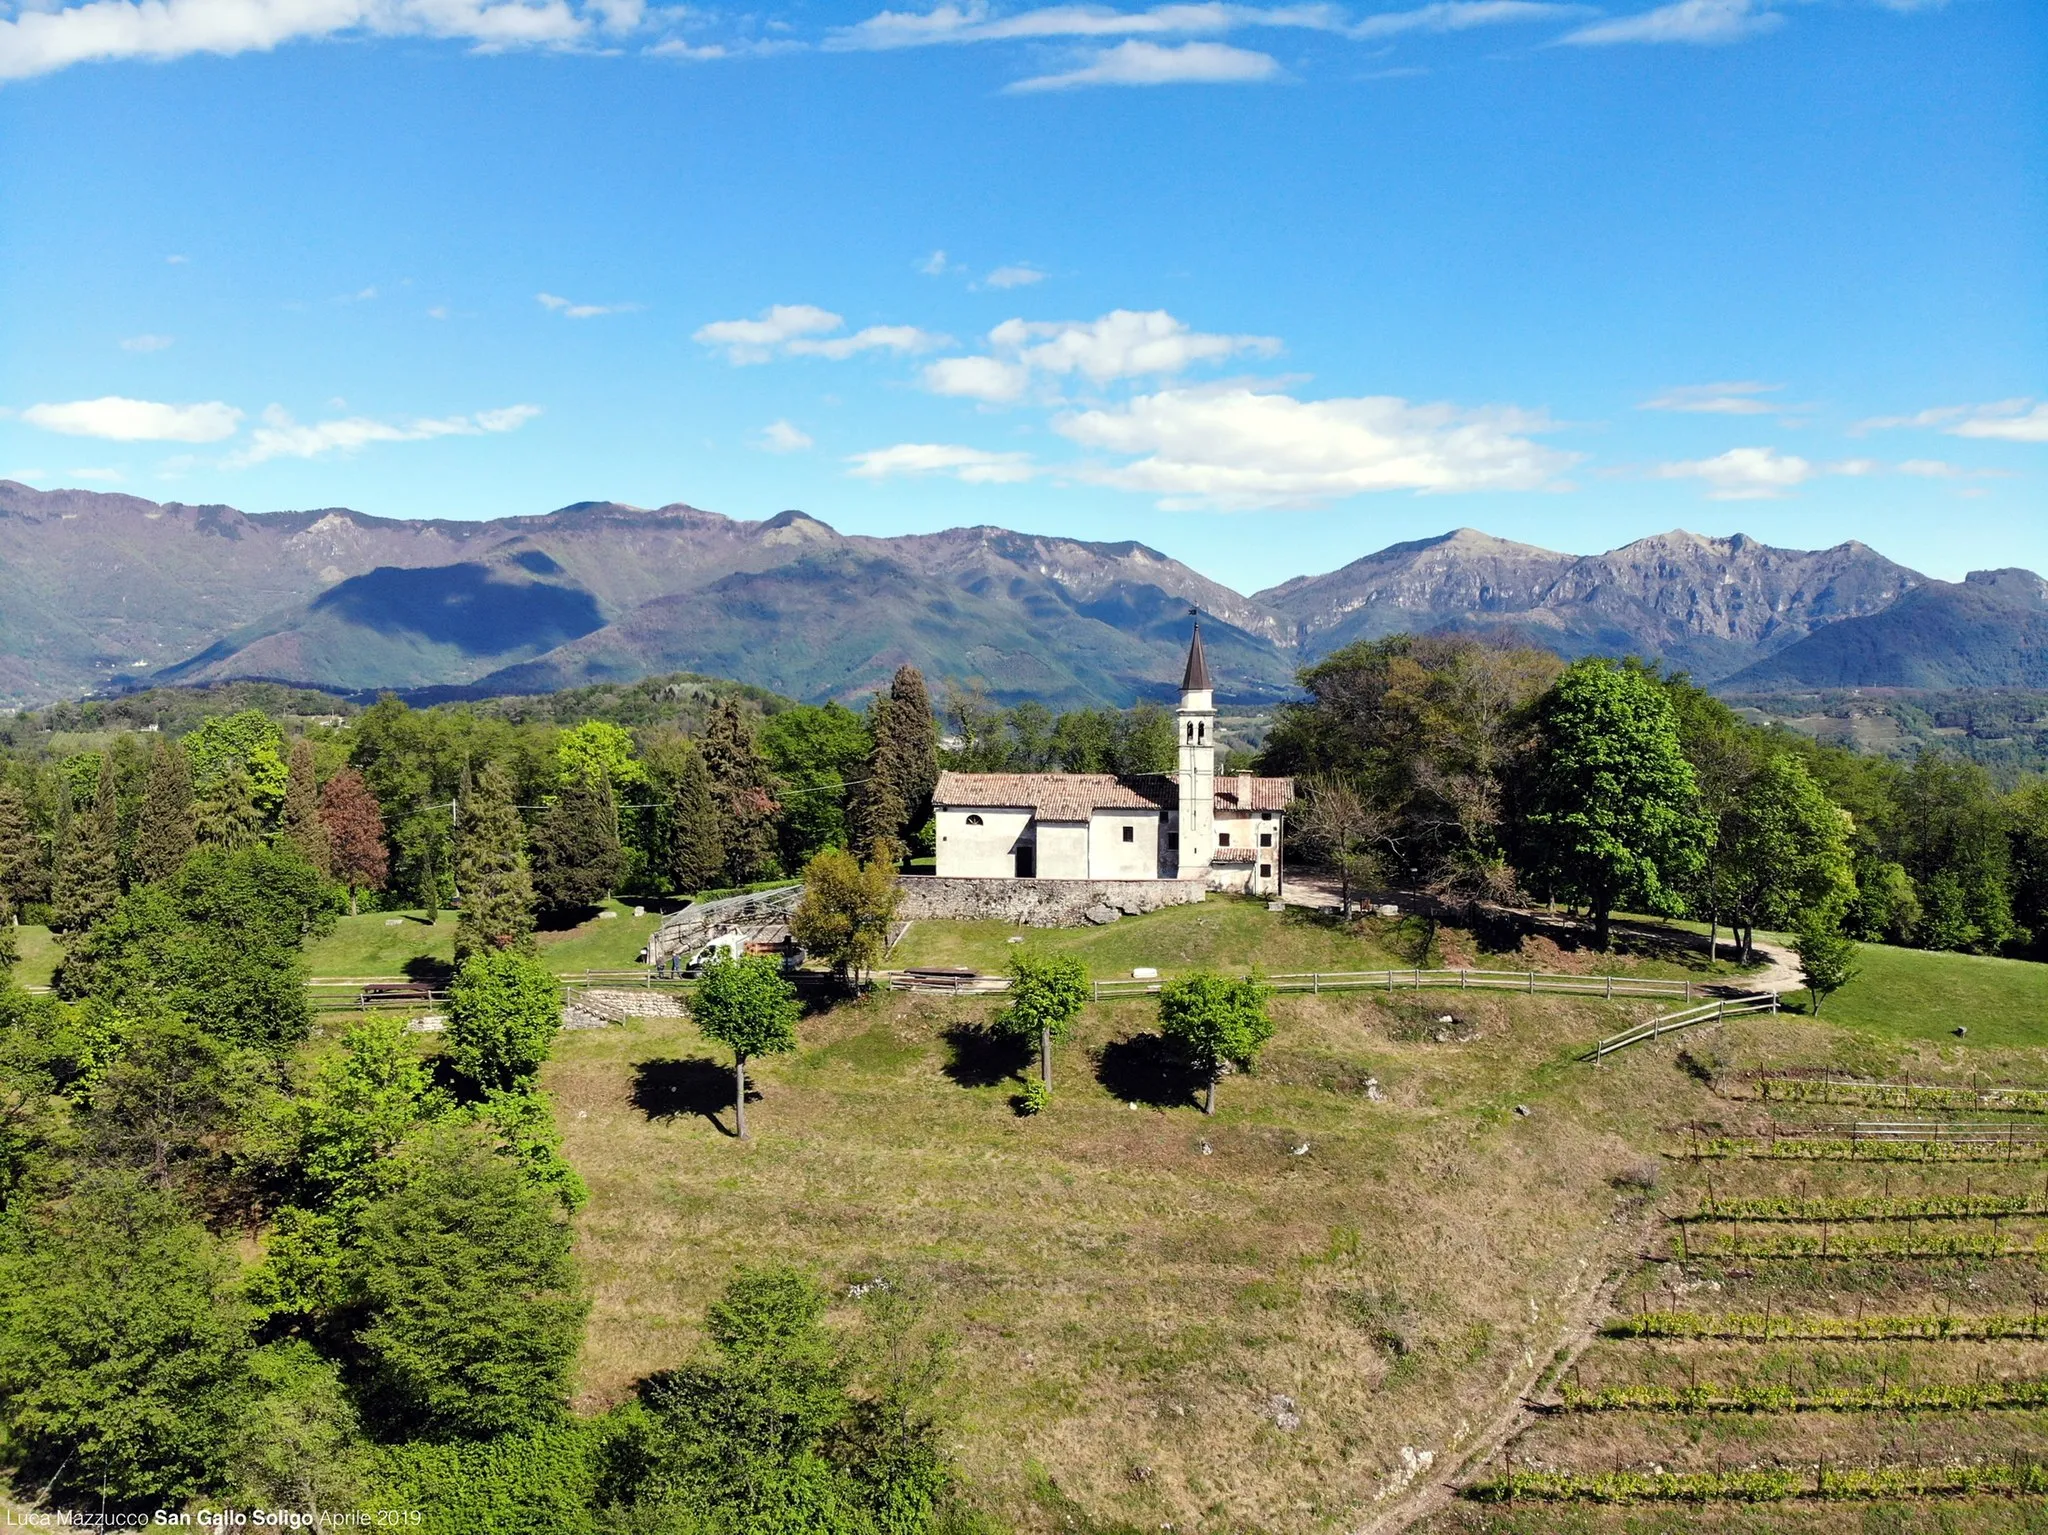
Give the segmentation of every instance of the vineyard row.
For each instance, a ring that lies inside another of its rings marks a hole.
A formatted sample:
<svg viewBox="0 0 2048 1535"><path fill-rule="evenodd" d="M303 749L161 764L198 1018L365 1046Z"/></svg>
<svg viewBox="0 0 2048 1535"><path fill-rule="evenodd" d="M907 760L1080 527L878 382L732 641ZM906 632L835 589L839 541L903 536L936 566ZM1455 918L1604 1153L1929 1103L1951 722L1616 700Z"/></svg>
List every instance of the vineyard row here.
<svg viewBox="0 0 2048 1535"><path fill-rule="evenodd" d="M1770 1313L1706 1313L1671 1311L1648 1311L1611 1320L1602 1331L1614 1338L1637 1338L1754 1341L1923 1341L2037 1339L2048 1337L2041 1315L1985 1314L1960 1316L1945 1314L1889 1314L1852 1317L1825 1315L1774 1315Z"/></svg>
<svg viewBox="0 0 2048 1535"><path fill-rule="evenodd" d="M2034 1495L2048 1492L2048 1466L2016 1458L2008 1461L1967 1462L1936 1465L1830 1469L1823 1465L1808 1471L1777 1469L1730 1472L1635 1472L1577 1473L1517 1470L1466 1486L1464 1497L1503 1504L1517 1500L1619 1504L1653 1502L1773 1502L1794 1500L1857 1501L1968 1494Z"/></svg>
<svg viewBox="0 0 2048 1535"><path fill-rule="evenodd" d="M1567 1382L1560 1391L1563 1410L1571 1412L1641 1411L1670 1412L1755 1413L1894 1411L1968 1412L1986 1410L2037 1409L2048 1405L2048 1380L1994 1380L1864 1388L1801 1390L1782 1384L1692 1384L1681 1386L1638 1384L1583 1390Z"/></svg>
<svg viewBox="0 0 2048 1535"><path fill-rule="evenodd" d="M1886 1162L2036 1162L2048 1160L2048 1141L1938 1141L1837 1138L1704 1137L1666 1149L1662 1155L1671 1160L1768 1160Z"/></svg>

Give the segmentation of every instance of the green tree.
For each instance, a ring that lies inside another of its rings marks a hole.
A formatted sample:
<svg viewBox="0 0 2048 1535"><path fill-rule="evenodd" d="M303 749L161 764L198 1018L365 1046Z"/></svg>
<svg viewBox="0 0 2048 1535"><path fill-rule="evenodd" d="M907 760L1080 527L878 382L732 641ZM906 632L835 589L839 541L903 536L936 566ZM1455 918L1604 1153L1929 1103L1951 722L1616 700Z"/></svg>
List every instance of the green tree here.
<svg viewBox="0 0 2048 1535"><path fill-rule="evenodd" d="M1595 945L1609 948L1611 910L1624 899L1639 898L1650 910L1669 910L1701 864L1706 831L1698 815L1696 781L1679 743L1674 712L1662 689L1642 672L1593 657L1570 666L1536 706L1537 743L1526 786L1525 866L1551 895L1584 904L1592 914Z"/></svg>
<svg viewBox="0 0 2048 1535"><path fill-rule="evenodd" d="M120 896L118 868L118 808L112 759L102 756L96 792L89 806L75 812L58 860L54 896L53 928L81 934L110 915Z"/></svg>
<svg viewBox="0 0 2048 1535"><path fill-rule="evenodd" d="M1040 1050L1041 1081L1048 1091L1052 1084L1051 1056L1054 1039L1062 1038L1089 998L1087 970L1079 960L1067 955L1033 953L1022 949L1011 957L1008 968L1011 984L1008 1003L997 1015L998 1025L1007 1032L1036 1040Z"/></svg>
<svg viewBox="0 0 2048 1535"><path fill-rule="evenodd" d="M830 962L856 990L864 972L874 969L886 952L888 929L901 898L892 844L881 843L865 865L847 850L834 848L818 853L804 869L804 892L790 918L791 937L809 953Z"/></svg>
<svg viewBox="0 0 2048 1535"><path fill-rule="evenodd" d="M486 1438L531 1430L562 1416L586 1310L570 1250L570 1232L481 1131L429 1130L415 1141L402 1185L373 1204L363 1218L359 1286L365 1319L356 1339L397 1424L424 1438Z"/></svg>
<svg viewBox="0 0 2048 1535"><path fill-rule="evenodd" d="M259 824L267 824L280 808L287 789L288 773L283 734L274 721L261 710L247 708L232 715L208 718L184 740L184 748L190 760L195 789L202 799L213 795L221 781L237 770L248 777L247 795Z"/></svg>
<svg viewBox="0 0 2048 1535"><path fill-rule="evenodd" d="M741 885L762 878L773 865L774 820L779 808L772 794L770 771L758 748L750 720L737 693L722 696L712 708L698 746L711 781L713 798L718 805L725 878L731 885Z"/></svg>
<svg viewBox="0 0 2048 1535"><path fill-rule="evenodd" d="M1339 777L1313 775L1301 781L1299 802L1289 810L1288 821L1293 843L1306 854L1338 869L1341 886L1341 916L1350 921L1354 885L1372 883L1378 879L1393 838L1388 818L1374 811L1351 783Z"/></svg>
<svg viewBox="0 0 2048 1535"><path fill-rule="evenodd" d="M823 1326L826 1296L814 1281L791 1268L742 1269L705 1317L712 1358L648 1378L638 1403L624 1414L599 1499L618 1512L620 1527L779 1535L921 1535L932 1528L935 1506L951 1480L930 1398L944 1362L939 1346L909 1347L910 1313L883 1292L870 1304L870 1328L843 1348Z"/></svg>
<svg viewBox="0 0 2048 1535"><path fill-rule="evenodd" d="M1233 979L1198 969L1163 985L1160 992L1159 1017L1162 1033L1181 1047L1195 1070L1206 1080L1205 1114L1215 1113L1217 1083L1226 1069L1249 1070L1274 1031L1266 1006L1267 990L1251 977Z"/></svg>
<svg viewBox="0 0 2048 1535"><path fill-rule="evenodd" d="M449 1054L456 1068L479 1092L529 1086L547 1059L561 1022L562 990L558 979L537 959L516 951L476 952L464 962L451 985L448 1020Z"/></svg>
<svg viewBox="0 0 2048 1535"><path fill-rule="evenodd" d="M94 997L134 1017L165 1010L230 1041L280 1054L307 1037L312 1019L305 991L304 942L333 922L326 883L290 851L259 845L234 851L202 850L168 883L141 886L122 898L109 918L74 942L56 976L57 991L68 999Z"/></svg>
<svg viewBox="0 0 2048 1535"><path fill-rule="evenodd" d="M1919 938L1928 947L1992 953L2023 937L2012 910L2011 815L1983 767L1940 751L1926 751L1898 778L1892 831L1900 859L1919 889L1926 914Z"/></svg>
<svg viewBox="0 0 2048 1535"><path fill-rule="evenodd" d="M1802 978L1806 981L1812 1000L1813 1012L1817 1016L1826 999L1860 974L1855 962L1859 946L1841 931L1837 917L1826 909L1813 909L1804 914L1798 926L1793 946L1801 961Z"/></svg>
<svg viewBox="0 0 2048 1535"><path fill-rule="evenodd" d="M322 817L314 749L310 741L300 737L292 743L288 757L286 786L280 809L279 832L307 864L324 877L331 873L330 838Z"/></svg>
<svg viewBox="0 0 2048 1535"><path fill-rule="evenodd" d="M737 1136L748 1137L746 1110L746 1062L757 1056L792 1052L798 1045L796 1025L802 1009L793 986L781 975L776 961L763 955L735 958L720 956L704 968L690 1011L702 1035L728 1047L734 1054Z"/></svg>
<svg viewBox="0 0 2048 1535"><path fill-rule="evenodd" d="M199 843L230 851L255 844L264 838L267 819L256 780L242 762L228 761L195 797L194 810L195 832Z"/></svg>
<svg viewBox="0 0 2048 1535"><path fill-rule="evenodd" d="M926 685L919 669L906 664L897 670L886 695L878 694L870 711L870 732L874 743L862 795L857 803L855 832L857 845L868 854L883 840L905 847L909 831L923 826L932 817L931 800L938 774L937 731Z"/></svg>
<svg viewBox="0 0 2048 1535"><path fill-rule="evenodd" d="M1100 773L1112 771L1117 715L1112 711L1084 710L1061 713L1053 727L1051 749L1058 768L1069 773Z"/></svg>
<svg viewBox="0 0 2048 1535"><path fill-rule="evenodd" d="M494 950L528 950L532 947L534 894L525 851L525 831L514 802L511 781L497 763L488 763L458 806L458 886L462 904L455 940L456 960L460 964L473 955Z"/></svg>
<svg viewBox="0 0 2048 1535"><path fill-rule="evenodd" d="M680 738L675 745L662 822L664 868L671 891L686 895L717 887L723 876L725 857L719 811L708 769L695 745Z"/></svg>
<svg viewBox="0 0 2048 1535"><path fill-rule="evenodd" d="M778 828L782 867L797 869L825 847L849 845L848 804L855 791L847 787L863 776L871 744L864 718L836 702L817 707L799 705L765 718L759 733L760 745L776 777L776 796L783 806Z"/></svg>
<svg viewBox="0 0 2048 1535"><path fill-rule="evenodd" d="M154 743L136 830L134 858L137 871L144 882L164 881L177 873L196 846L193 806L194 790L189 762L181 745L160 733Z"/></svg>
<svg viewBox="0 0 2048 1535"><path fill-rule="evenodd" d="M105 1502L115 1510L148 1509L223 1490L228 1457L249 1398L249 1319L239 1300L234 1256L167 1195L127 1172L89 1173L63 1198L31 1218L25 1237L0 1249L0 1418L22 1486L48 1489L68 1502Z"/></svg>
<svg viewBox="0 0 2048 1535"><path fill-rule="evenodd" d="M1793 924L1805 911L1825 912L1832 921L1855 897L1847 820L1794 755L1780 753L1769 756L1733 790L1719 818L1712 854L1721 898L1721 908L1741 937L1740 961L1751 960L1755 926L1779 927Z"/></svg>
<svg viewBox="0 0 2048 1535"><path fill-rule="evenodd" d="M78 1125L83 1149L93 1161L134 1170L165 1191L182 1188L196 1198L223 1184L222 1167L232 1156L236 1119L258 1093L263 1081L260 1058L221 1041L194 1024L172 1014L130 1021L119 1033L116 1055L106 1063Z"/></svg>
<svg viewBox="0 0 2048 1535"><path fill-rule="evenodd" d="M235 1438L229 1485L237 1499L264 1509L289 1509L316 1517L360 1506L375 1474L357 1413L336 1366L305 1341L292 1338L257 1349L249 1360L253 1392Z"/></svg>
<svg viewBox="0 0 2048 1535"><path fill-rule="evenodd" d="M539 901L554 913L576 912L597 904L617 888L625 871L626 855L620 836L618 812L609 780L599 774L569 776L541 817L531 840L532 880Z"/></svg>
<svg viewBox="0 0 2048 1535"><path fill-rule="evenodd" d="M0 780L0 894L4 894L16 909L45 900L50 886L42 843L27 801L16 785Z"/></svg>
<svg viewBox="0 0 2048 1535"><path fill-rule="evenodd" d="M1173 775L1176 767L1177 747L1173 717L1157 703L1142 703L1118 717L1112 751L1113 771L1125 777L1156 777Z"/></svg>

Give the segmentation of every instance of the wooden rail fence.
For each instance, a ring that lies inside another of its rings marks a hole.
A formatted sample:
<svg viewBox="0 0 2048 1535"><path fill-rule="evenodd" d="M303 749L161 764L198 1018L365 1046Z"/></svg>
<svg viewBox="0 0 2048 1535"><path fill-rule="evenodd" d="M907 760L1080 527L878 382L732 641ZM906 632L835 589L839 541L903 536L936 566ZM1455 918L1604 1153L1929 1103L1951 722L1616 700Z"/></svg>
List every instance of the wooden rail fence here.
<svg viewBox="0 0 2048 1535"><path fill-rule="evenodd" d="M1701 1024L1718 1022L1725 1018L1766 1012L1774 1014L1780 1010L1777 993L1758 993L1717 999L1675 1013L1663 1015L1599 1041L1581 1058L1594 1061L1623 1048Z"/></svg>

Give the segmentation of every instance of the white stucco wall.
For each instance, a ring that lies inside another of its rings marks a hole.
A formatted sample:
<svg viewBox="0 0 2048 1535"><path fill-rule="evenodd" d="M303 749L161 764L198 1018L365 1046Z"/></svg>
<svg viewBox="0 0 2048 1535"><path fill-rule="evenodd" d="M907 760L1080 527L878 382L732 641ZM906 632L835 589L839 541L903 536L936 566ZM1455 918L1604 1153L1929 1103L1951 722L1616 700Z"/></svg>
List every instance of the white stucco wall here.
<svg viewBox="0 0 2048 1535"><path fill-rule="evenodd" d="M1095 810L1088 826L1088 877L1100 879L1142 879L1158 877L1160 864L1161 820L1159 812L1119 809ZM1133 840L1124 842L1124 828L1130 828Z"/></svg>
<svg viewBox="0 0 2048 1535"><path fill-rule="evenodd" d="M1257 860L1249 865L1228 861L1217 866L1217 872L1229 871L1233 877L1233 888L1246 888L1253 894L1271 894L1279 884L1279 858L1283 851L1281 813L1224 810L1216 812L1214 824L1219 855L1224 851L1223 836L1229 836L1228 848L1232 850L1251 848ZM1261 877L1260 869L1270 871Z"/></svg>
<svg viewBox="0 0 2048 1535"><path fill-rule="evenodd" d="M1084 822L1053 822L1040 820L1037 824L1037 877L1044 879L1081 879L1089 877L1089 828Z"/></svg>
<svg viewBox="0 0 2048 1535"><path fill-rule="evenodd" d="M936 812L937 829L936 870L941 877L986 878L1015 877L1015 848L1030 830L1033 812L1029 807L1001 808L978 807L970 809L939 808ZM967 825L970 815L979 819L980 825Z"/></svg>

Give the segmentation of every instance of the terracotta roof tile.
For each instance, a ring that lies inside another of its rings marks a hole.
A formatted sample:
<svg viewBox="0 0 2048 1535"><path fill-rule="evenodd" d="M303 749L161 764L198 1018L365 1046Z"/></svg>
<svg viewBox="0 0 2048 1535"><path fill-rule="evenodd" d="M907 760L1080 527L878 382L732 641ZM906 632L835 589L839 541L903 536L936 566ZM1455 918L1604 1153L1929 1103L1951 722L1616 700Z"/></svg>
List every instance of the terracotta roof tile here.
<svg viewBox="0 0 2048 1535"><path fill-rule="evenodd" d="M1215 780L1215 800L1217 809L1283 812L1294 799L1294 780L1290 777L1255 777L1248 775L1219 775Z"/></svg>
<svg viewBox="0 0 2048 1535"><path fill-rule="evenodd" d="M942 772L934 791L934 804L950 807L1029 807L1041 821L1085 821L1094 810L1159 811L1160 799L1113 775L1048 773L1024 774L981 774ZM1171 797L1172 780L1160 778L1161 792Z"/></svg>

